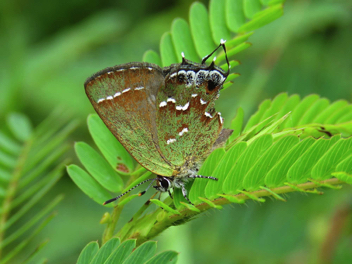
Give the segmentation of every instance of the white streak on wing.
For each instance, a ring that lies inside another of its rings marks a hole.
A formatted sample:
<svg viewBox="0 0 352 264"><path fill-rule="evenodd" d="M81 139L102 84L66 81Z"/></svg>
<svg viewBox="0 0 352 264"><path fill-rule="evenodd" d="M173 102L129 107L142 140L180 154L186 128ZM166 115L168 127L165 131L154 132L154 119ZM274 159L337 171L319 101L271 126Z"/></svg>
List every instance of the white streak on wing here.
<svg viewBox="0 0 352 264"><path fill-rule="evenodd" d="M118 92L114 94L114 97L120 96L121 94L121 92Z"/></svg>
<svg viewBox="0 0 352 264"><path fill-rule="evenodd" d="M182 105L176 106L176 110L181 110L186 111L187 110L189 106L189 102L187 102L183 107Z"/></svg>
<svg viewBox="0 0 352 264"><path fill-rule="evenodd" d="M171 74L169 78L173 78L177 75L176 71L175 73Z"/></svg>
<svg viewBox="0 0 352 264"><path fill-rule="evenodd" d="M198 94L192 94L193 99L194 98L197 97Z"/></svg>
<svg viewBox="0 0 352 264"><path fill-rule="evenodd" d="M188 102L183 106L182 110L185 111L187 110L189 106L189 102Z"/></svg>
<svg viewBox="0 0 352 264"><path fill-rule="evenodd" d="M130 67L131 70L135 70L140 68L139 67Z"/></svg>
<svg viewBox="0 0 352 264"><path fill-rule="evenodd" d="M131 88L127 88L123 90L122 93L125 93L129 91L130 89L131 91Z"/></svg>
<svg viewBox="0 0 352 264"><path fill-rule="evenodd" d="M187 127L186 128L182 128L184 129L180 132L179 131L179 136L181 136L185 133L189 131Z"/></svg>
<svg viewBox="0 0 352 264"><path fill-rule="evenodd" d="M101 102L105 101L105 98L102 98L98 100L97 103L101 103Z"/></svg>
<svg viewBox="0 0 352 264"><path fill-rule="evenodd" d="M110 71L106 73L109 75L113 73L114 72Z"/></svg>
<svg viewBox="0 0 352 264"><path fill-rule="evenodd" d="M221 124L223 124L223 119L220 112L218 112L218 116L219 114Z"/></svg>
<svg viewBox="0 0 352 264"><path fill-rule="evenodd" d="M148 66L148 70L151 71L154 69L150 67L149 68Z"/></svg>
<svg viewBox="0 0 352 264"><path fill-rule="evenodd" d="M159 107L163 107L167 105L167 102L163 101L159 104Z"/></svg>
<svg viewBox="0 0 352 264"><path fill-rule="evenodd" d="M204 101L200 98L200 103L203 105L207 103L208 102Z"/></svg>
<svg viewBox="0 0 352 264"><path fill-rule="evenodd" d="M205 111L204 115L210 118L214 118L213 117L210 113L206 112Z"/></svg>
<svg viewBox="0 0 352 264"><path fill-rule="evenodd" d="M171 138L168 140L167 139L167 144L173 143L177 141L175 140L177 139Z"/></svg>
<svg viewBox="0 0 352 264"><path fill-rule="evenodd" d="M141 90L145 88L142 86L138 87L136 87L135 90Z"/></svg>
<svg viewBox="0 0 352 264"><path fill-rule="evenodd" d="M173 98L169 98L168 97L167 102L171 102L176 103L176 100Z"/></svg>
<svg viewBox="0 0 352 264"><path fill-rule="evenodd" d="M108 100L112 100L113 98L113 96L107 96L106 100L107 99Z"/></svg>
<svg viewBox="0 0 352 264"><path fill-rule="evenodd" d="M116 70L116 72L120 72L126 70L124 69L118 69L120 70Z"/></svg>

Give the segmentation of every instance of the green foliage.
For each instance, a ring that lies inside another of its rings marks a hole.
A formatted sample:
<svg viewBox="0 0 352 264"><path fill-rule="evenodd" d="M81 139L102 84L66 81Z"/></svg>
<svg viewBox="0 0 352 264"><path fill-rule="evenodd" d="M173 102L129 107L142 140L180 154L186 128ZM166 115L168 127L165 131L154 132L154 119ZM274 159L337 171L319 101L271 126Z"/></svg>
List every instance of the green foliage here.
<svg viewBox="0 0 352 264"><path fill-rule="evenodd" d="M62 112L56 111L37 127L33 128L30 121L27 116L19 113L14 113L7 116L7 127L3 127L0 132L0 173L1 177L0 186L0 201L2 204L0 212L0 250L1 258L0 263L11 263L11 260L32 242L33 238L50 222L55 215L52 210L63 198L62 194L54 197L43 207L38 205L57 182L61 178L64 165L67 161L62 160L62 156L67 150L69 146L65 142L66 138L75 128L77 124L73 121L68 123L66 119L61 117ZM37 248L27 256L27 262L44 247L47 241L42 241ZM26 222L19 222L22 217L28 218Z"/></svg>
<svg viewBox="0 0 352 264"><path fill-rule="evenodd" d="M138 263L153 264L176 263L177 259L178 253L174 251L166 251L155 255L157 244L153 241L149 241L137 247L136 246L136 240L126 240L122 244L118 238L113 238L103 245L100 250L97 242L92 242L87 245L82 251L76 264L111 264L115 263L130 264Z"/></svg>
<svg viewBox="0 0 352 264"><path fill-rule="evenodd" d="M173 63L178 63L182 61L181 53L184 52L186 58L193 61L200 61L200 59L211 53L220 42L220 38L228 40L226 45L228 56L230 57L250 47L250 43L244 42L252 35L252 31L265 25L280 17L283 13L282 1L276 1L275 6L270 3L261 3L258 1L244 1L244 5L242 8L242 1L225 1L227 0L216 1L212 0L209 6L209 15L205 6L198 2L193 3L190 9L189 16L189 25L184 19L175 19L172 24L170 32L166 32L162 37L160 43L160 51L161 59L154 51L147 51L143 57L144 61L158 64L160 66L168 66ZM224 85L224 89L228 88L234 78L238 77L238 74L233 73L228 76L227 81ZM225 62L225 55L223 51L220 51L217 57L216 63L220 65ZM238 65L238 61L230 61L231 67ZM224 64L221 67L226 70L228 65ZM211 60L215 55L208 59Z"/></svg>

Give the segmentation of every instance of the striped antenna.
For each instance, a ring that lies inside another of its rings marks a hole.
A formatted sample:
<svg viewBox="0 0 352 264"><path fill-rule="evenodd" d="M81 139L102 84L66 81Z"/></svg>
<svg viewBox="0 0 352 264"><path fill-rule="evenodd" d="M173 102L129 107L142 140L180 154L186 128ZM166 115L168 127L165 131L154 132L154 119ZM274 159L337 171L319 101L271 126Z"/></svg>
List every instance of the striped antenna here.
<svg viewBox="0 0 352 264"><path fill-rule="evenodd" d="M155 179L149 179L145 180L138 184L133 187L127 191L116 197L111 199L104 202L103 205L105 205L117 200L134 189L139 186L149 181L152 181L148 186L143 192L139 193L139 196L141 196L146 193L146 192L150 187L155 180L157 180L157 178L153 178Z"/></svg>
<svg viewBox="0 0 352 264"><path fill-rule="evenodd" d="M191 175L187 177L190 178L196 178L211 179L216 181L219 179L214 177L209 176L195 175Z"/></svg>

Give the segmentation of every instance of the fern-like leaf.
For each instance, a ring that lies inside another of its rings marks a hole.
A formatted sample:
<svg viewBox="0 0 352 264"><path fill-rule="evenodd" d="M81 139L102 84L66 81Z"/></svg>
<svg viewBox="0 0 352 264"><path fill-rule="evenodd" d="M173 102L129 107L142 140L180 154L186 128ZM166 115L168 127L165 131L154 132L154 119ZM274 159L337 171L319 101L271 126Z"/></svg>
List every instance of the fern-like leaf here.
<svg viewBox="0 0 352 264"><path fill-rule="evenodd" d="M76 264L111 264L115 263L132 264L136 263L157 264L176 263L177 259L178 253L174 251L165 251L156 255L155 254L157 246L157 243L153 241L149 241L137 247L136 246L136 240L126 240L122 244L118 238L114 238L105 243L99 250L99 246L97 242L92 242L87 245L82 251Z"/></svg>
<svg viewBox="0 0 352 264"><path fill-rule="evenodd" d="M52 213L53 208L63 199L62 195L59 195L52 200L43 208L38 208L37 204L56 183L61 178L65 162L62 159L62 155L67 151L68 147L64 142L67 137L76 126L75 122L67 123L67 120L61 118L61 112L56 111L37 127L33 129L30 121L25 115L17 113L10 114L7 119L7 126L2 128L0 132L0 173L1 177L0 188L1 195L0 200L2 205L0 209L0 248L1 256L0 264L9 263L25 247L29 244L36 234L48 224L55 214ZM39 247L27 257L30 258L42 249L46 242L42 242ZM24 223L19 224L19 220L24 216L28 220ZM32 210L35 206L36 213Z"/></svg>

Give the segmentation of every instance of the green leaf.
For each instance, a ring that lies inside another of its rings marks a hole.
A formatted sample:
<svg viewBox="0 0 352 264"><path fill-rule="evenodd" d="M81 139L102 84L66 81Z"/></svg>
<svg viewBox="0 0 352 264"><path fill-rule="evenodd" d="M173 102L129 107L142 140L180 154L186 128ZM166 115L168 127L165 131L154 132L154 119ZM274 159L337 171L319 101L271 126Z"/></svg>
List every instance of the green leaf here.
<svg viewBox="0 0 352 264"><path fill-rule="evenodd" d="M240 142L227 151L223 157L214 171L212 176L218 178L218 181L208 181L207 185L205 189L205 194L207 198L212 200L216 198L218 193L221 193L224 182L226 177L238 159L243 153L247 146L247 142Z"/></svg>
<svg viewBox="0 0 352 264"><path fill-rule="evenodd" d="M105 263L105 262L109 257L114 250L120 245L120 241L119 238L112 238L112 239L108 241L100 248L98 252L94 257L90 263L91 264L98 264Z"/></svg>
<svg viewBox="0 0 352 264"><path fill-rule="evenodd" d="M108 191L107 191L100 185L87 173L82 169L76 165L70 165L66 168L68 173L71 178L75 183L82 191L96 202L100 204L104 204L103 203L111 198L111 196ZM111 207L114 205L112 204L108 204L105 206Z"/></svg>
<svg viewBox="0 0 352 264"><path fill-rule="evenodd" d="M92 241L84 247L84 248L81 252L78 259L77 264L86 264L91 262L91 261L97 253L99 249L99 246L97 242L96 241Z"/></svg>
<svg viewBox="0 0 352 264"><path fill-rule="evenodd" d="M243 133L248 131L250 128L259 123L267 110L268 109L269 109L271 105L271 101L269 100L264 100L259 106L259 108L257 112L251 116L245 127L243 131Z"/></svg>
<svg viewBox="0 0 352 264"><path fill-rule="evenodd" d="M208 176L213 176L213 173L215 169L224 155L225 154L225 150L221 148L214 150L208 157L205 161L198 173L199 175ZM196 203L200 202L200 198L198 197L205 197L205 188L208 182L214 180L208 179L195 179L195 180L189 193L189 198L191 202L196 204Z"/></svg>
<svg viewBox="0 0 352 264"><path fill-rule="evenodd" d="M241 0L232 1L230 0L226 0L226 10L225 8L226 14L227 24L230 30L234 32L238 32L238 30L245 22L245 18L243 10L243 1Z"/></svg>
<svg viewBox="0 0 352 264"><path fill-rule="evenodd" d="M297 184L305 182L310 177L312 168L319 159L326 153L328 149L340 139L339 135L329 139L324 139L322 138L318 140L298 159L296 161L293 165L289 170L287 174L287 178L290 183Z"/></svg>
<svg viewBox="0 0 352 264"><path fill-rule="evenodd" d="M178 62L178 59L176 54L175 49L173 45L172 37L170 32L167 32L163 34L163 35L160 42L160 50L162 62L162 66L164 67Z"/></svg>
<svg viewBox="0 0 352 264"><path fill-rule="evenodd" d="M130 155L108 129L100 118L97 114L93 114L88 117L88 127L91 135L95 143L104 156L113 168L117 168L117 169L120 174L124 174L132 172L134 168L134 161Z"/></svg>
<svg viewBox="0 0 352 264"><path fill-rule="evenodd" d="M134 239L130 239L132 240L127 240L120 244L117 248L109 257L104 263L105 264L109 264L124 263L124 262L128 256L136 246L136 240Z"/></svg>
<svg viewBox="0 0 352 264"><path fill-rule="evenodd" d="M81 162L87 170L99 184L101 184L103 187L112 192L120 192L123 187L123 182L121 178L103 157L99 154L91 147L87 144L83 142L76 142L75 145L75 150L78 157Z"/></svg>
<svg viewBox="0 0 352 264"><path fill-rule="evenodd" d="M331 173L335 171L338 164L347 157L352 154L352 137L346 139L342 139L335 143L319 160L312 169L311 174L311 178L318 180L325 180L331 177Z"/></svg>
<svg viewBox="0 0 352 264"><path fill-rule="evenodd" d="M331 174L340 180L352 185L352 155L351 155L345 159L338 164L336 168L336 171L338 171Z"/></svg>
<svg viewBox="0 0 352 264"><path fill-rule="evenodd" d="M286 180L286 176L288 171L291 167L296 161L315 141L313 138L306 138L294 146L283 156L277 162L270 170L265 177L265 185L271 188L283 185Z"/></svg>
<svg viewBox="0 0 352 264"><path fill-rule="evenodd" d="M237 160L228 174L223 184L223 190L225 194L235 194L239 192L237 190L243 189L243 180L245 176L252 166L260 157L272 144L273 140L271 135L263 135L257 139L251 144L247 147L240 157Z"/></svg>
<svg viewBox="0 0 352 264"><path fill-rule="evenodd" d="M177 58L178 58L177 62L181 62L182 58L181 53L183 52L188 60L195 61L195 62L199 61L199 58L195 49L194 45L189 27L186 21L182 19L175 19L172 24L172 30L171 28L172 38L176 53Z"/></svg>
<svg viewBox="0 0 352 264"><path fill-rule="evenodd" d="M143 244L133 251L123 263L124 264L128 264L143 263L148 260L155 254L157 245L155 241L150 241L143 243Z"/></svg>
<svg viewBox="0 0 352 264"><path fill-rule="evenodd" d="M163 209L173 214L181 214L178 211L173 209L164 203L159 200L155 199L151 199L149 200Z"/></svg>
<svg viewBox="0 0 352 264"><path fill-rule="evenodd" d="M162 65L161 60L159 54L152 50L149 50L145 52L143 56L143 61L146 62L152 63L160 66L161 67Z"/></svg>
<svg viewBox="0 0 352 264"><path fill-rule="evenodd" d="M20 113L13 113L7 116L7 124L9 128L15 137L22 142L27 140L30 138L33 129L30 121L28 117Z"/></svg>
<svg viewBox="0 0 352 264"><path fill-rule="evenodd" d="M233 131L232 135L229 138L230 143L232 141L240 135L242 130L244 119L244 112L242 108L238 108L236 114L235 118L231 121L231 124L230 129L234 130Z"/></svg>
<svg viewBox="0 0 352 264"><path fill-rule="evenodd" d="M175 251L164 251L166 252L162 252L155 256L145 263L146 264L175 264L177 263L178 253Z"/></svg>
<svg viewBox="0 0 352 264"><path fill-rule="evenodd" d="M262 184L264 186L264 180L266 175L282 156L283 156L295 145L299 142L299 138L295 136L287 136L282 138L276 142L266 150L266 152L262 154L260 158L253 164L251 168L244 177L243 184L244 189L249 191L258 190Z"/></svg>
<svg viewBox="0 0 352 264"><path fill-rule="evenodd" d="M274 6L267 8L267 9L260 12L256 13L252 20L243 25L236 30L240 33L242 33L255 30L268 24L277 19L283 15L283 8L281 4Z"/></svg>
<svg viewBox="0 0 352 264"><path fill-rule="evenodd" d="M313 121L313 123L322 123L335 113L337 111L345 107L348 103L347 101L343 100L339 100L330 105L317 115Z"/></svg>
<svg viewBox="0 0 352 264"><path fill-rule="evenodd" d="M196 2L191 5L189 17L190 23L190 27L197 54L202 58L206 56L212 52L216 47L213 41L211 32L210 28L209 19L206 7L202 3ZM219 41L220 44L220 38Z"/></svg>
<svg viewBox="0 0 352 264"><path fill-rule="evenodd" d="M226 24L226 18L224 14L225 14L226 10L226 0L211 0L209 4L209 16L210 24L213 40L216 44L217 43L221 40L219 39L230 40L231 36Z"/></svg>
<svg viewBox="0 0 352 264"><path fill-rule="evenodd" d="M259 0L243 0L244 12L246 17L249 18L253 18L261 9L261 4Z"/></svg>

